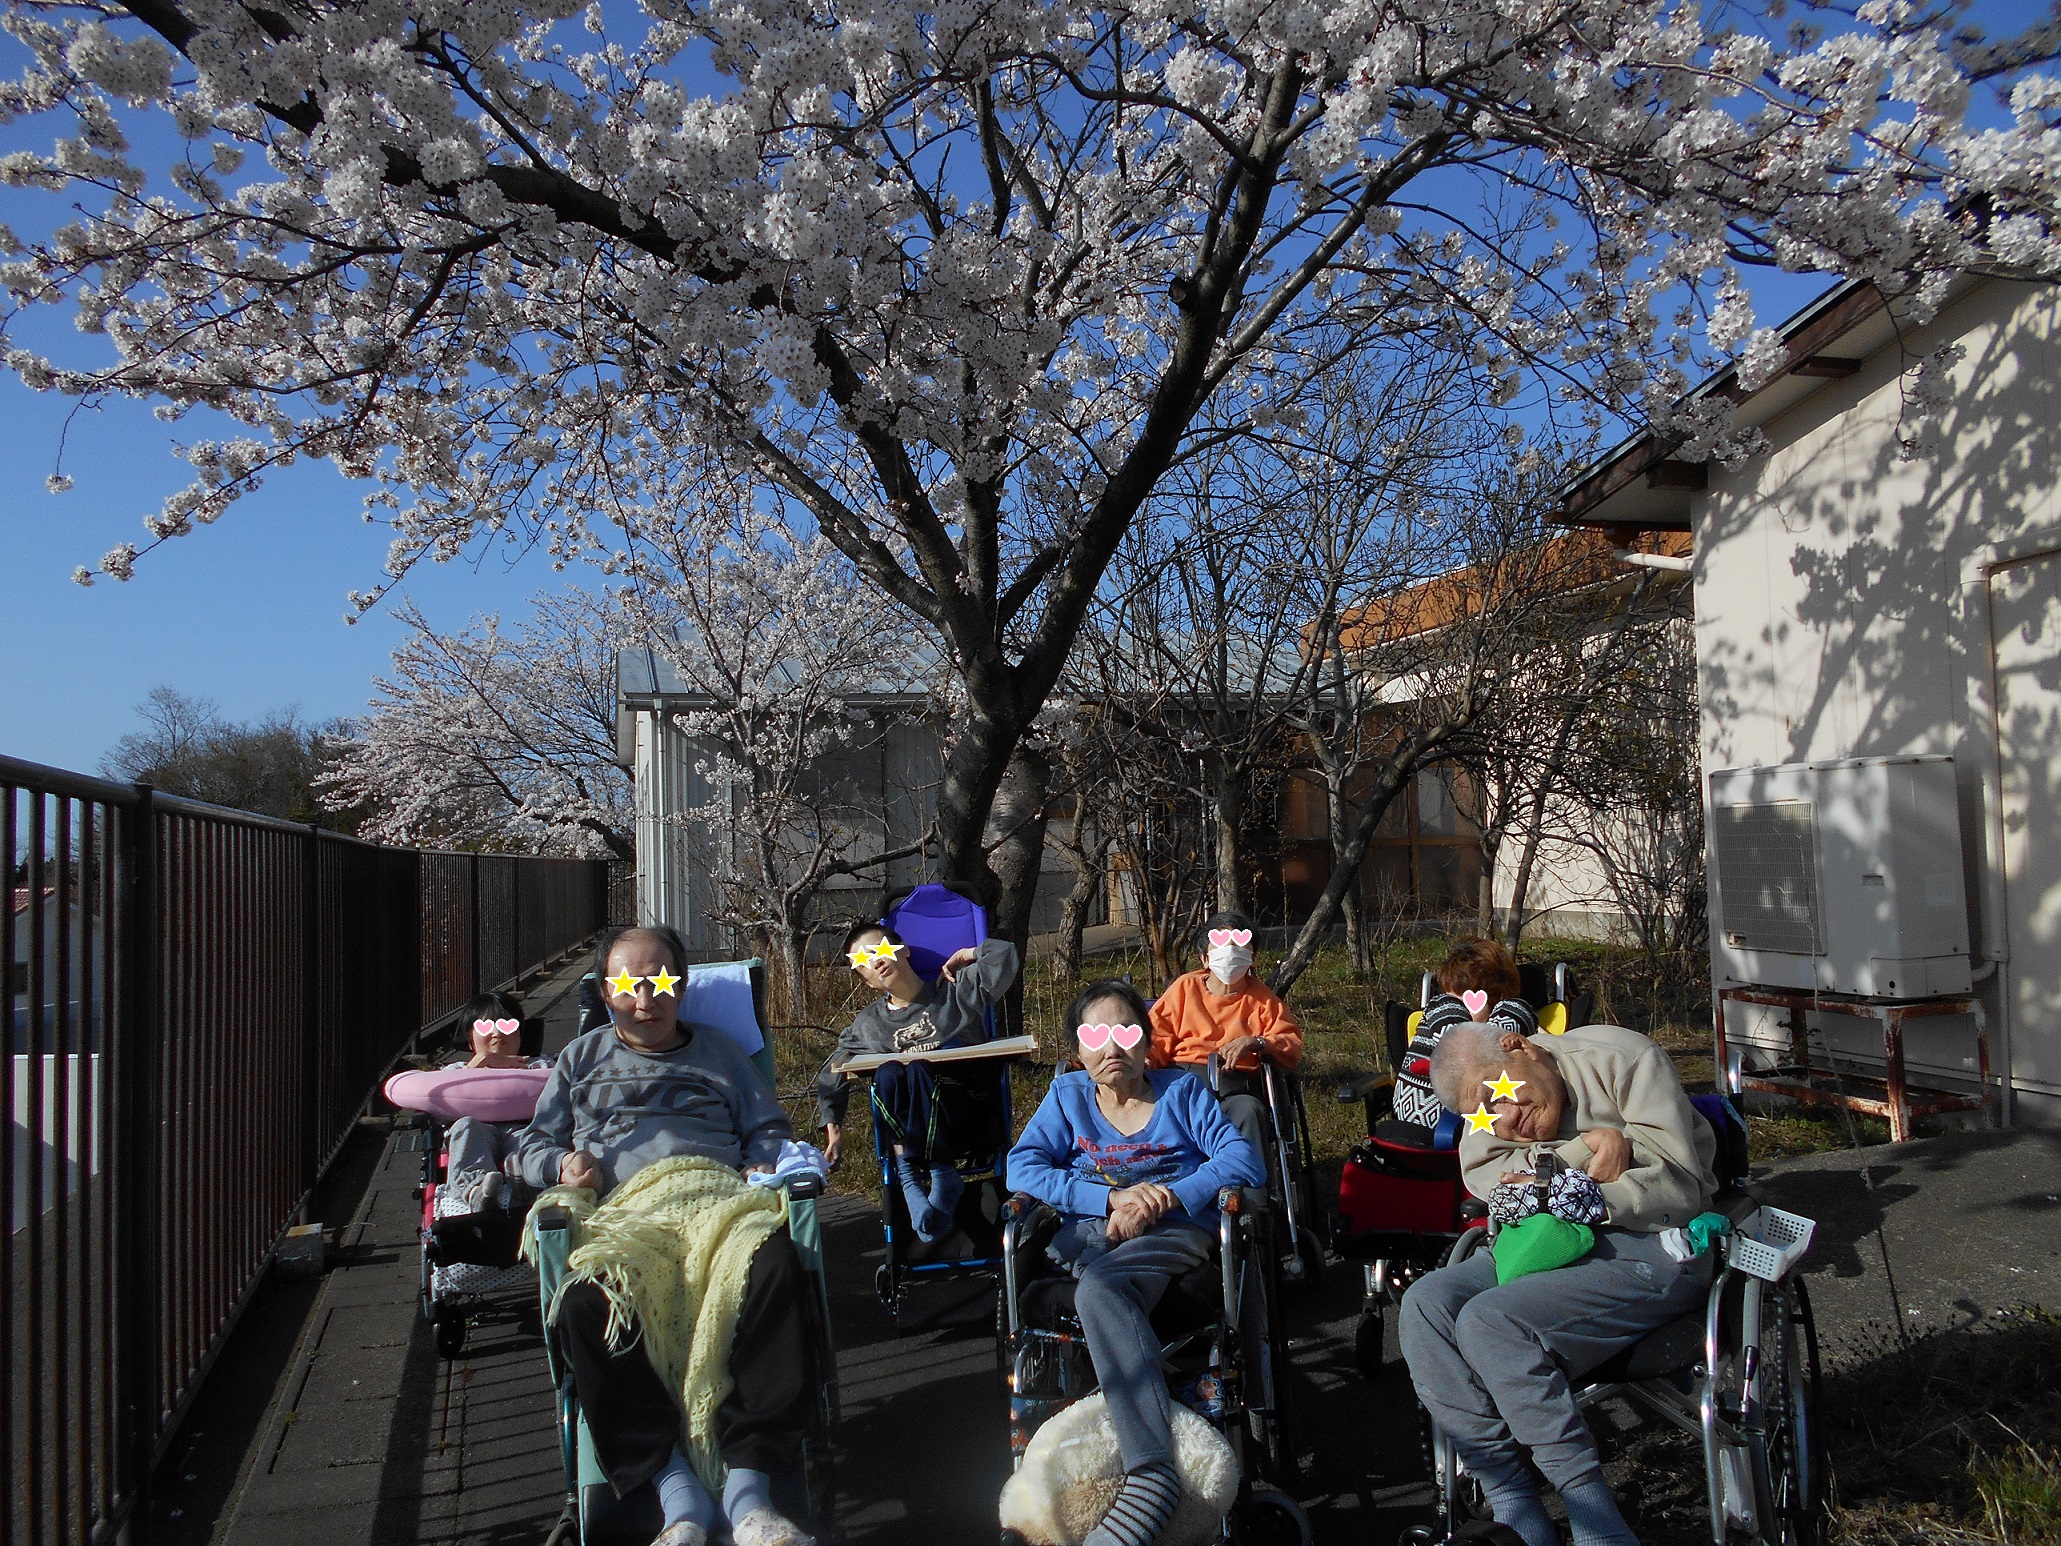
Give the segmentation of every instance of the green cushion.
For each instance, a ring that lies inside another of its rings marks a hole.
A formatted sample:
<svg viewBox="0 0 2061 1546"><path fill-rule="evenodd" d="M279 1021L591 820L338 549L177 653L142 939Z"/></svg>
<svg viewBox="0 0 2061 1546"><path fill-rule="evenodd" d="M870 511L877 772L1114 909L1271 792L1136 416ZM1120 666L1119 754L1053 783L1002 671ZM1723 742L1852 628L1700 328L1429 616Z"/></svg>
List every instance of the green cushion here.
<svg viewBox="0 0 2061 1546"><path fill-rule="evenodd" d="M1499 1285L1505 1284L1523 1276L1572 1264L1588 1254L1596 1240L1590 1227L1565 1220L1543 1211L1515 1223L1503 1225L1497 1232L1492 1247Z"/></svg>

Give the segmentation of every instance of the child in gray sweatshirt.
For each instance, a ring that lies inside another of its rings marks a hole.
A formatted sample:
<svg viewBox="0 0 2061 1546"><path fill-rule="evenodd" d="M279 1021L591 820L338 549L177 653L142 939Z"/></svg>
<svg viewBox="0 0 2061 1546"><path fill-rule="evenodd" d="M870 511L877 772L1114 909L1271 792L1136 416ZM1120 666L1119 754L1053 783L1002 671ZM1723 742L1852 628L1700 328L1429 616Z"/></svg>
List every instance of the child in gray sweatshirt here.
<svg viewBox="0 0 2061 1546"><path fill-rule="evenodd" d="M842 1131L849 1095L843 1064L861 1054L929 1050L989 1040L988 1012L1016 980L1018 953L1009 941L992 938L948 958L937 983L928 983L913 969L907 944L885 924L865 923L851 930L844 945L847 958L862 982L883 995L857 1014L824 1064L817 1082L819 1114L826 1133L825 1154L834 1165L842 1156ZM915 1232L926 1242L949 1232L964 1183L950 1160L955 1146L948 1088L941 1088L925 1063L890 1063L875 1069L872 1092L873 1114L887 1136Z"/></svg>

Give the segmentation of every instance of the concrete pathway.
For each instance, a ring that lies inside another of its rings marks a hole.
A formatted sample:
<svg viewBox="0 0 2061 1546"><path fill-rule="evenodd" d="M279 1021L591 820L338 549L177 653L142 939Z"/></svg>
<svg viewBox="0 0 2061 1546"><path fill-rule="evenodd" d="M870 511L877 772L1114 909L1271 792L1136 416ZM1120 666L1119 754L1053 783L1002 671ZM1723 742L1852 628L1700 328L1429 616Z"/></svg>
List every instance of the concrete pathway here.
<svg viewBox="0 0 2061 1546"><path fill-rule="evenodd" d="M416 1305L416 1155L398 1132L369 1165L363 1194L214 1541L239 1546L515 1545L542 1541L559 1513L562 1482L534 1306L520 1297L478 1325L460 1360L438 1359ZM1781 1162L1761 1178L1769 1200L1820 1220L1808 1271L1832 1365L1880 1348L1886 1328L1961 1324L2020 1302L2061 1305L2061 1133L1975 1133ZM823 1208L842 1404L839 1444L840 1521L852 1546L991 1541L995 1498L1007 1470L1004 1406L992 1340L993 1292L983 1284L928 1289L914 1301L917 1323L898 1337L870 1290L881 1247L875 1211L851 1198L829 1198ZM1320 1542L1386 1545L1427 1511L1414 1404L1399 1368L1372 1385L1352 1371L1350 1345L1357 1304L1357 1272L1339 1265L1292 1303L1293 1443L1303 1466L1291 1488L1308 1506ZM578 975L571 970L534 996L563 995Z"/></svg>
<svg viewBox="0 0 2061 1546"><path fill-rule="evenodd" d="M1818 1221L1806 1274L1831 1366L1880 1350L1883 1337L1967 1324L2030 1303L2061 1309L2061 1132L2020 1128L2003 1131L1964 1131L1908 1143L1798 1157L1770 1167L1761 1188L1767 1201Z"/></svg>

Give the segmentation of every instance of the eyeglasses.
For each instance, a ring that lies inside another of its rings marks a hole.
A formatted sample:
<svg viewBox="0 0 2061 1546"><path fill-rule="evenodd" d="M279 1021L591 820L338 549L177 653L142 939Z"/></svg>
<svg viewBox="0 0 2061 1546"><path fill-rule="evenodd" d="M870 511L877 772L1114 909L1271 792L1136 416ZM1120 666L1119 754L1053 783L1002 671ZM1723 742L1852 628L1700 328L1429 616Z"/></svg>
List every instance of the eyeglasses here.
<svg viewBox="0 0 2061 1546"><path fill-rule="evenodd" d="M1144 1036L1143 1027L1137 1024L1115 1025L1097 1023L1077 1026L1077 1035L1083 1047L1089 1050L1100 1050L1113 1040L1120 1049L1129 1050L1136 1047Z"/></svg>

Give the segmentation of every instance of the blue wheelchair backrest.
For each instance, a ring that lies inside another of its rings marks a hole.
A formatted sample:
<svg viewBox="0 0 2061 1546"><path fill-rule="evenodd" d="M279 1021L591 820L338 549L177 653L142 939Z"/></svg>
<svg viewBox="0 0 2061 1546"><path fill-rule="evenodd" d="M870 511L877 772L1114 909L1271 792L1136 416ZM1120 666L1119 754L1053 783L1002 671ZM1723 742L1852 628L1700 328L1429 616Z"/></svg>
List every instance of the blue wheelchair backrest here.
<svg viewBox="0 0 2061 1546"><path fill-rule="evenodd" d="M911 966L927 981L936 981L944 961L959 949L980 945L989 936L986 910L971 898L941 883L924 883L891 900L883 920L910 946Z"/></svg>
<svg viewBox="0 0 2061 1546"><path fill-rule="evenodd" d="M719 1030L733 1041L755 1061L767 1045L757 1003L755 975L762 963L752 960L689 964L677 1015L682 1021ZM609 1023L606 1005L597 989L589 996L592 977L582 981L580 1034Z"/></svg>

